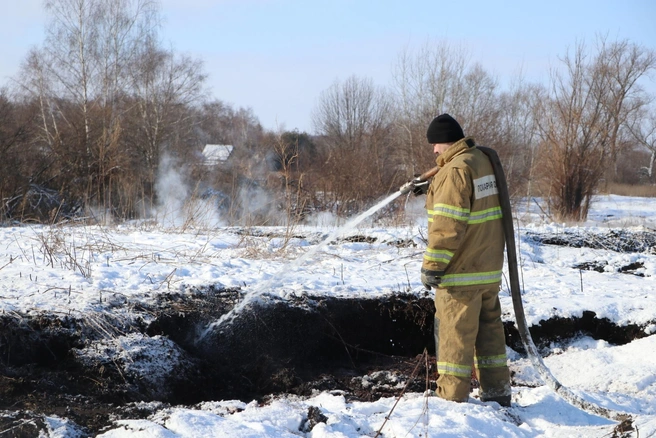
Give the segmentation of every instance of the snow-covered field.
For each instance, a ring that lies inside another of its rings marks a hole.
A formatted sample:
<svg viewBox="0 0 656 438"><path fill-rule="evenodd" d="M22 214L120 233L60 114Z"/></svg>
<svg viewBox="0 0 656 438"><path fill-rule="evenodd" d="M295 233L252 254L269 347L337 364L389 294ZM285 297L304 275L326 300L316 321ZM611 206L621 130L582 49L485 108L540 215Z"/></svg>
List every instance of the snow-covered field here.
<svg viewBox="0 0 656 438"><path fill-rule="evenodd" d="M130 318L127 302L150 302L163 293L212 284L226 288L240 288L249 293L246 305L269 294L281 297L324 294L337 297L382 296L400 291L424 293L419 278L425 229L423 212L407 227L365 223L341 236L335 226L277 228L168 228L143 224L107 227L85 226L6 226L0 229L0 312L28 314L35 312L76 315L110 312L117 318ZM374 402L347 402L342 393L320 392L309 398L281 397L264 406L250 400L210 400L195 406L163 407L146 419L122 419L102 437L291 437L334 438L375 436L382 426L382 437L591 437L612 436L617 423L583 412L569 405L543 384L527 359L509 350L511 371L515 372L512 407L504 410L494 403L480 403L473 393L468 404L457 404L419 393L407 393L401 398L384 398ZM527 322L532 326L555 316L572 317L590 311L619 325L637 324L649 335L656 333L656 250L652 247L639 252L616 251L611 248L570 247L540 244L535 236L606 236L610 230L633 233L656 232L656 199L601 196L594 202L588 223L571 226L547 222L534 202L518 204L516 228ZM553 345L545 363L559 381L586 400L633 415L635 431L630 436L656 436L656 336L648 336L620 346L582 336L564 345ZM50 437L78 437L76 426L69 421L53 415L47 418ZM326 418L311 429L304 426L309 407L317 407ZM505 320L514 320L511 300L505 281L501 297ZM363 236L368 238L323 242L328 235L337 233L338 237ZM582 265L601 267L596 270L578 269Z"/></svg>

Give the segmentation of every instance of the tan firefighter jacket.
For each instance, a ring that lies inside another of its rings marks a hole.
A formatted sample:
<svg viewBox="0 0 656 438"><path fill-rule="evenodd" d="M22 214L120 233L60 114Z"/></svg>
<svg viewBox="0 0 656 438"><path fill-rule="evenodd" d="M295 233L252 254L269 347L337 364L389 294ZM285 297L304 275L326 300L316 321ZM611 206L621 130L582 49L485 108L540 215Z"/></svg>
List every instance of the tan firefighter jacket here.
<svg viewBox="0 0 656 438"><path fill-rule="evenodd" d="M504 235L501 220L502 216L493 169L488 157L476 147L473 138L467 137L457 142L437 157L436 162L441 169L433 178L427 193L426 207L428 214L428 244L423 258L422 272L441 278L440 288L476 289L486 285L500 285L503 265Z"/></svg>

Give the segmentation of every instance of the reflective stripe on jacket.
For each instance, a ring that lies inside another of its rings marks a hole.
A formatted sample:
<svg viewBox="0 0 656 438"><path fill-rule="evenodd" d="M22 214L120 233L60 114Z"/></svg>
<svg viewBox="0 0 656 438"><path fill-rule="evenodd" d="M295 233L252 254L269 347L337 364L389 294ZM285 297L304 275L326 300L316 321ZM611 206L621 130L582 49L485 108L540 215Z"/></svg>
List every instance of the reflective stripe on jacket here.
<svg viewBox="0 0 656 438"><path fill-rule="evenodd" d="M428 243L424 256L422 270L431 271L435 275L441 277L441 286L467 289L495 283L500 284L503 265L504 236L501 221L502 216L493 169L487 156L475 147L474 140L468 137L457 142L439 156L436 161L440 169L433 179L428 190L426 207L428 215Z"/></svg>

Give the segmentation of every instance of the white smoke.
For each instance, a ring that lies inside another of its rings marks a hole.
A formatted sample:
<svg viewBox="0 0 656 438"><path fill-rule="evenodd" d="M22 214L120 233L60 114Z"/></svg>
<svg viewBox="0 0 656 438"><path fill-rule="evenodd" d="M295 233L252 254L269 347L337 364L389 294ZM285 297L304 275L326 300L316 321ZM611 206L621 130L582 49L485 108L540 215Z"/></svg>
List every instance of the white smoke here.
<svg viewBox="0 0 656 438"><path fill-rule="evenodd" d="M317 212L307 216L304 221L304 223L310 226L322 227L323 228L334 227L338 226L344 222L344 219L338 216L331 212L326 211L322 212Z"/></svg>
<svg viewBox="0 0 656 438"><path fill-rule="evenodd" d="M212 197L205 199L200 199L195 191L189 186L179 165L168 155L164 155L160 162L155 188L157 196L157 204L154 218L159 225L168 228L184 228L191 227L204 229L217 227L223 225L223 221L220 216Z"/></svg>
<svg viewBox="0 0 656 438"><path fill-rule="evenodd" d="M238 198L241 209L241 222L247 225L253 222L266 222L275 223L277 214L275 207L275 200L272 194L257 186L248 184L250 185L240 185L238 193Z"/></svg>

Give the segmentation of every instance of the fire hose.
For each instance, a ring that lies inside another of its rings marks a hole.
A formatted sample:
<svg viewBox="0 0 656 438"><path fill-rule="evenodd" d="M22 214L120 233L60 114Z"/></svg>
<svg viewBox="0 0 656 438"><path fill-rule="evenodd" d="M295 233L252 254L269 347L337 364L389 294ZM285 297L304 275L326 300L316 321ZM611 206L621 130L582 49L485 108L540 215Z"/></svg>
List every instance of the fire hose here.
<svg viewBox="0 0 656 438"><path fill-rule="evenodd" d="M631 414L617 411L600 406L592 402L585 400L561 384L553 375L544 363L534 343L527 324L522 300L520 287L514 230L510 200L506 178L500 159L495 150L487 147L477 146L490 160L495 174L502 212L502 221L506 244L510 289L518 331L524 347L531 362L544 382L557 394L570 404L586 412L619 422L631 422ZM435 167L405 184L399 190L402 194L410 192L417 184L424 183L439 171L439 167Z"/></svg>

